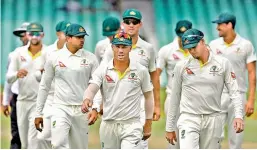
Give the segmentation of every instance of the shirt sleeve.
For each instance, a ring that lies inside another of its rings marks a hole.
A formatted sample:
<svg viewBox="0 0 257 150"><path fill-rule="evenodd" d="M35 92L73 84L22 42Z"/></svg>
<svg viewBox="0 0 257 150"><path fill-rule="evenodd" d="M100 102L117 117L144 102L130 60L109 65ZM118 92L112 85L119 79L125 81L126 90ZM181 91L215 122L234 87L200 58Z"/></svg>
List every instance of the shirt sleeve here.
<svg viewBox="0 0 257 150"><path fill-rule="evenodd" d="M172 82L172 87L176 87L177 88L173 88L172 91L171 96L168 107L166 123L166 130L167 132L171 132L175 131L176 127L176 117L180 103L182 87L182 70L183 68L181 63L177 63L174 69L174 76Z"/></svg>
<svg viewBox="0 0 257 150"><path fill-rule="evenodd" d="M243 104L239 94L237 81L236 80L236 76L233 70L231 63L227 60L225 63L225 86L227 87L230 97L231 101L234 106L235 114L235 118L239 118L243 119Z"/></svg>
<svg viewBox="0 0 257 150"><path fill-rule="evenodd" d="M101 55L100 50L101 52L101 47L99 43L97 43L95 49L95 55L99 63L101 62Z"/></svg>
<svg viewBox="0 0 257 150"><path fill-rule="evenodd" d="M41 82L40 82L38 94L37 98L36 113L37 117L42 117L43 113L43 109L47 98L49 90L50 90L53 79L54 79L55 73L54 59L52 58L51 58L47 60L44 67L44 72L42 76Z"/></svg>
<svg viewBox="0 0 257 150"><path fill-rule="evenodd" d="M149 71L149 72L153 72L156 71L157 55L153 48L153 46L150 46L148 50L150 51L150 58L149 62L150 60L149 65L149 69L148 67Z"/></svg>
<svg viewBox="0 0 257 150"><path fill-rule="evenodd" d="M7 82L6 80L5 82L4 89L3 104L4 106L8 106L10 101L11 95L12 97L11 87L12 85L8 83Z"/></svg>
<svg viewBox="0 0 257 150"><path fill-rule="evenodd" d="M248 42L250 43L246 46L247 54L247 56L246 63L250 63L256 61L256 53L254 48L252 44L253 43Z"/></svg>
<svg viewBox="0 0 257 150"><path fill-rule="evenodd" d="M10 59L10 62L6 76L7 82L9 83L13 83L18 79L17 75L19 68L19 53L17 52L15 52Z"/></svg>
<svg viewBox="0 0 257 150"><path fill-rule="evenodd" d="M96 69L98 68L99 64L96 57L94 55L93 59L92 63L93 61L92 66L90 79L92 79L92 76Z"/></svg>
<svg viewBox="0 0 257 150"><path fill-rule="evenodd" d="M153 90L153 84L152 86L150 75L147 69L143 68L141 75L141 81L142 79L141 84L141 88L143 93L148 92Z"/></svg>
<svg viewBox="0 0 257 150"><path fill-rule="evenodd" d="M99 87L101 87L103 80L103 74L104 68L104 64L101 64L94 72L92 76L92 79L88 82L91 84L95 84Z"/></svg>
<svg viewBox="0 0 257 150"><path fill-rule="evenodd" d="M160 49L158 53L157 64L157 68L160 68L162 70L165 68L166 64L166 59L165 48L164 47Z"/></svg>

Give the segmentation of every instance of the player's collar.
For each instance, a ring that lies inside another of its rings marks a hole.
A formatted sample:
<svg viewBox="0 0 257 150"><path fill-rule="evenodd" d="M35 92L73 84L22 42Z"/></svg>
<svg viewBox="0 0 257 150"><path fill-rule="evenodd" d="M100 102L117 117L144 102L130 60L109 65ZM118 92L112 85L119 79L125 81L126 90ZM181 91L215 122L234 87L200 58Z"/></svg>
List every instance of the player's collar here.
<svg viewBox="0 0 257 150"><path fill-rule="evenodd" d="M143 46L143 42L145 41L138 36L138 39L136 45L135 43L135 48L133 49L138 48L142 48Z"/></svg>
<svg viewBox="0 0 257 150"><path fill-rule="evenodd" d="M228 45L235 45L239 44L241 37L237 32L236 35L236 36L232 43ZM221 38L223 42L224 45L227 45L224 40L225 39Z"/></svg>
<svg viewBox="0 0 257 150"><path fill-rule="evenodd" d="M79 49L75 54L72 54L67 48L66 43L62 49L65 51L63 52L65 56L66 55L68 57L74 55L80 57L81 57L83 49Z"/></svg>

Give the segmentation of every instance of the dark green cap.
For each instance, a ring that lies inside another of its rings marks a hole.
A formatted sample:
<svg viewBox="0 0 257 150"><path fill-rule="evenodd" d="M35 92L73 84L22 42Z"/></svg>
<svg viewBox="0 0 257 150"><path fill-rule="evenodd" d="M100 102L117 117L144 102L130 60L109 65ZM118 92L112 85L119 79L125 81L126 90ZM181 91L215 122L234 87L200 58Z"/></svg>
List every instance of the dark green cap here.
<svg viewBox="0 0 257 150"><path fill-rule="evenodd" d="M131 46L132 44L132 39L127 33L123 32L120 32L116 34L113 39L111 43L115 45L124 45Z"/></svg>
<svg viewBox="0 0 257 150"><path fill-rule="evenodd" d="M105 36L112 36L116 34L118 29L120 28L120 23L119 19L118 19L114 17L109 17L105 19L102 24L102 35Z"/></svg>
<svg viewBox="0 0 257 150"><path fill-rule="evenodd" d="M212 21L212 23L217 23L218 24L231 22L235 24L236 22L236 18L233 14L226 12L224 13L222 13L219 15L217 20Z"/></svg>
<svg viewBox="0 0 257 150"><path fill-rule="evenodd" d="M86 31L83 27L84 26L82 26L78 24L71 24L71 25L67 27L66 32L65 31L66 36L81 36L88 35Z"/></svg>
<svg viewBox="0 0 257 150"><path fill-rule="evenodd" d="M56 28L56 32L61 32L59 31L64 32L65 32L68 26L72 24L68 21L59 21L61 22L57 23L55 30Z"/></svg>
<svg viewBox="0 0 257 150"><path fill-rule="evenodd" d="M27 32L43 32L43 26L41 24L34 22L30 24L27 26Z"/></svg>
<svg viewBox="0 0 257 150"><path fill-rule="evenodd" d="M182 21L178 21L176 25L175 31L177 35L177 36L182 37L183 33L189 29L193 28L192 27L192 23L190 21L186 20L180 20Z"/></svg>
<svg viewBox="0 0 257 150"><path fill-rule="evenodd" d="M187 49L191 48L196 47L199 42L204 36L204 34L200 31L196 29L190 29L188 30L183 34L182 39L182 43L183 49Z"/></svg>
<svg viewBox="0 0 257 150"><path fill-rule="evenodd" d="M135 9L128 9L124 11L123 16L122 14L123 19L128 18L132 18L140 20L142 19L142 16L139 10Z"/></svg>

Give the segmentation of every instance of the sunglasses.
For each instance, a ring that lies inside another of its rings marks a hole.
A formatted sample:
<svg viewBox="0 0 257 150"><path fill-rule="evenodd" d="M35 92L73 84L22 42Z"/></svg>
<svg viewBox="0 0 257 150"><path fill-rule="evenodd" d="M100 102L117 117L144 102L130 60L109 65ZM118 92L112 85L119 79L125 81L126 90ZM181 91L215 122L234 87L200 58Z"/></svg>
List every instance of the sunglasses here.
<svg viewBox="0 0 257 150"><path fill-rule="evenodd" d="M123 22L128 25L130 25L132 23L134 25L136 25L140 23L142 21L138 20L136 20L132 19L134 20L130 19L124 19L124 21Z"/></svg>
<svg viewBox="0 0 257 150"><path fill-rule="evenodd" d="M121 32L117 34L113 37L116 38L122 38L122 37L126 39L129 39L130 41L131 38L128 34L124 32Z"/></svg>
<svg viewBox="0 0 257 150"><path fill-rule="evenodd" d="M26 33L30 36L40 36L44 33L42 32L28 32Z"/></svg>

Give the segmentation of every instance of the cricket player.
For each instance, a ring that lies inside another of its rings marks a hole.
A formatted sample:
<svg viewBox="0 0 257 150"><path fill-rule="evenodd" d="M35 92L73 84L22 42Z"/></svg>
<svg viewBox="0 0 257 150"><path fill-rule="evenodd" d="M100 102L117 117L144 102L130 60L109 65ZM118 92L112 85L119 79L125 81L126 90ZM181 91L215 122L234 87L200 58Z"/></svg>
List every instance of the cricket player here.
<svg viewBox="0 0 257 150"><path fill-rule="evenodd" d="M167 45L163 46L159 51L158 53L157 70L160 77L161 74L163 69L165 68L167 73L168 81L168 83L166 89L166 98L164 106L165 110L166 115L167 113L167 108L169 104L168 102L170 101L172 89L172 85L173 71L175 67L176 63L187 58L191 54L189 54L188 50L184 50L182 46L181 38L184 32L192 28L192 24L190 21L186 20L181 20L177 22L175 30L177 36L172 42ZM179 149L179 143L177 139L177 142L174 147L173 145L169 144L168 148L172 148ZM178 130L176 127L176 133L178 136ZM179 116L179 111L178 109L178 115L176 116Z"/></svg>
<svg viewBox="0 0 257 150"><path fill-rule="evenodd" d="M87 116L81 112L81 106L83 99L83 94L87 87L92 74L98 66L98 62L95 55L83 49L85 35L88 35L85 29L81 25L75 24L71 24L66 30L66 40L67 42L61 50L51 53L50 58L46 61L42 78L39 89L36 110L35 126L41 132L44 123L43 118L43 109L47 99L49 90L51 89L51 85L53 80L55 85L54 92L54 96L52 104L51 131L51 142L53 147L58 149L62 148L83 149L88 148L88 123Z"/></svg>
<svg viewBox="0 0 257 150"><path fill-rule="evenodd" d="M204 34L200 31L196 29L189 29L182 35L182 44L184 49L188 49L191 55L189 59L184 60L177 63L174 69L174 76L172 82L172 90L171 99L168 111L166 126L166 138L172 145L176 139L176 135L175 131L177 110L180 106L180 115L177 124L179 131L179 138L180 148L183 149L189 148L190 149L218 149L221 141L221 135L223 126L221 122L222 121L221 104L221 96L224 85L227 87L229 94L235 110L234 127L235 132L239 133L243 131L244 127L243 118L243 105L238 91L238 87L235 74L232 68L232 66L228 59L213 54L209 48L207 47L203 38Z"/></svg>
<svg viewBox="0 0 257 150"><path fill-rule="evenodd" d="M10 147L12 149L21 149L21 143L18 130L17 120L16 105L18 94L18 81L17 81L12 84L8 84L7 80L6 82L5 80L4 90L3 105L2 110L7 118L10 114L11 122L11 130L12 138L10 144L11 144ZM22 43L22 47L23 46L27 45L28 41L28 37L26 35L27 26L30 24L28 22L24 22L21 26L13 31L13 34L18 37L19 37ZM7 69L8 69L11 59L14 54L16 49L15 50L8 54L8 64ZM11 107L11 113L9 110L9 104Z"/></svg>
<svg viewBox="0 0 257 150"><path fill-rule="evenodd" d="M58 38L54 43L46 48L46 49L42 54L41 60L39 64L38 62L38 71L36 77L38 81L41 81L41 76L43 72L45 61L46 63L47 58L49 58L51 54L52 53L57 51L63 48L64 44L65 44L66 40L65 32L67 28L71 23L68 21L60 21L56 26L56 34ZM51 89L49 91L46 102L44 106L43 112L44 122L44 129L38 134L38 138L42 140L46 140L48 142L47 143L44 148L45 149L51 149L51 122L52 104L54 96L54 79L51 85Z"/></svg>
<svg viewBox="0 0 257 150"><path fill-rule="evenodd" d="M94 100L93 99L97 91L100 89L103 97L103 113L100 129L100 139L102 148L111 149L137 149L141 148L140 143L141 139L145 140L151 136L151 126L153 114L154 104L152 89L153 89L148 71L145 67L129 58L129 54L132 48L132 38L127 33L121 32L114 36L112 43L112 47L114 55L114 58L106 64L101 64L94 74L89 86L85 92L85 99L82 106L82 112L87 112L92 105L92 111L90 112L89 119L90 123L93 124L97 118L100 107L99 106L102 102ZM142 92L144 96L146 118L144 128L140 121L141 102L141 96Z"/></svg>
<svg viewBox="0 0 257 150"><path fill-rule="evenodd" d="M112 44L111 43L111 42L114 35L119 32L120 28L120 20L118 18L114 17L108 17L103 21L102 26L102 35L107 37L105 39L100 41L96 44L95 51L95 55L97 58L99 63L100 63L103 57L106 47L107 47Z"/></svg>
<svg viewBox="0 0 257 150"><path fill-rule="evenodd" d="M34 125L34 121L36 102L37 95L39 84L35 77L36 65L40 59L41 53L45 47L42 43L42 38L44 37L43 28L41 24L37 23L32 23L27 26L27 35L30 41L28 45L23 46L16 49L15 53L11 59L9 68L7 74L7 83L13 83L18 79L19 89L19 94L17 100L17 120L22 148L34 148L32 149L40 148L44 142L37 139L37 131Z"/></svg>
<svg viewBox="0 0 257 150"><path fill-rule="evenodd" d="M135 9L128 9L124 11L123 16L123 21L122 25L124 28L125 32L129 34L131 36L132 40L132 49L130 54L130 58L134 61L138 62L139 63L147 68L151 78L151 80L153 84L154 90L153 88L154 96L154 111L153 120L155 121L159 120L160 116L160 85L159 76L156 70L156 53L154 50L152 45L143 40L139 37L139 29L141 28L142 24L141 20L142 18L141 12ZM109 47L106 50L102 63L106 63L110 61L113 57L112 49L113 48ZM144 103L142 101L141 121L142 125L144 125L145 117ZM148 144L147 139L146 141L142 141L142 147L140 148L148 148ZM144 97L142 93L141 98L141 100L144 101Z"/></svg>
<svg viewBox="0 0 257 150"><path fill-rule="evenodd" d="M210 46L214 53L215 54L226 57L231 63L234 69L237 76L237 81L239 86L238 88L241 99L244 106L244 113L247 117L251 116L254 112L254 108L256 85L256 54L253 46L251 42L245 39L238 34L234 29L236 24L236 18L233 14L227 13L223 13L219 15L217 20L213 21L213 23L217 23L217 30L220 38L214 40L210 42ZM240 149L243 141L243 133L236 133L233 129L233 119L235 118L234 109L229 96L228 89L224 88L222 95L222 113L224 113L223 121L223 127L227 122L228 128L228 135L229 147L232 149ZM249 87L247 90L247 85L246 72L248 72L248 79ZM249 92L248 101L246 94L248 90ZM224 130L222 135L224 139Z"/></svg>

